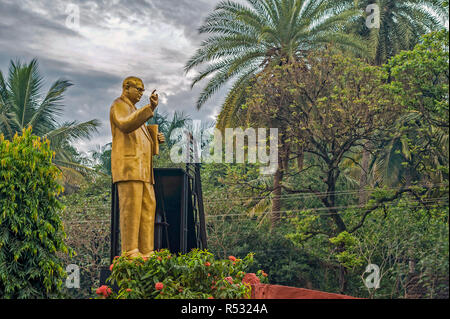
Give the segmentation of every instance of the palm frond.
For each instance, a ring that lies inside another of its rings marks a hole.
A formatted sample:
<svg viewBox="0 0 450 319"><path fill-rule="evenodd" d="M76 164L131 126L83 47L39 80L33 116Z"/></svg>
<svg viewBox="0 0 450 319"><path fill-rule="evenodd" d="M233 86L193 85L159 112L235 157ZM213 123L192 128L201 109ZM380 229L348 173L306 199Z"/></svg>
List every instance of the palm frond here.
<svg viewBox="0 0 450 319"><path fill-rule="evenodd" d="M39 135L44 132L49 132L47 131L54 128L57 126L56 117L62 115L63 108L62 101L64 97L63 95L68 87L72 86L71 82L64 80L57 80L51 87L43 100L40 104L35 111L33 115L27 124L32 126L35 134Z"/></svg>
<svg viewBox="0 0 450 319"><path fill-rule="evenodd" d="M52 145L61 145L61 141L66 141L70 142L79 139L87 139L91 137L93 133L98 133L98 129L101 125L99 120L96 119L81 123L79 123L77 121L65 122L63 123L53 130L43 135L45 137L49 139Z"/></svg>
<svg viewBox="0 0 450 319"><path fill-rule="evenodd" d="M9 71L8 87L9 95L9 101L14 112L16 119L20 126L20 130L26 127L29 120L32 116L36 108L36 103L40 97L40 93L43 83L43 79L38 70L38 64L36 59L34 59L27 65L22 64L19 60L15 61L11 61Z"/></svg>
<svg viewBox="0 0 450 319"><path fill-rule="evenodd" d="M100 173L99 172L89 167L72 162L71 161L61 160L55 158L53 161L54 164L62 170L69 171L78 175L78 174L84 177L87 176L97 175ZM101 174L104 175L106 174Z"/></svg>
<svg viewBox="0 0 450 319"><path fill-rule="evenodd" d="M350 48L357 54L362 55L367 54L367 46L360 38L346 34L340 26L356 15L356 10L353 6L336 4L326 0L310 1L288 0L247 0L241 4L236 1L226 0L220 2L205 20L198 32L210 35L185 65L185 71L188 72L202 65L206 65L193 79L191 83L192 87L204 80L208 81L199 96L196 105L198 109L228 82L233 82L232 89L228 93L225 104L222 108L224 115L219 115L220 127L237 114L238 106L231 106L231 103L242 103L242 86L238 83L233 83L236 78L243 79L262 70L264 64L271 63L276 64L284 60L301 59L305 50L319 47L326 43L334 42L337 48Z"/></svg>

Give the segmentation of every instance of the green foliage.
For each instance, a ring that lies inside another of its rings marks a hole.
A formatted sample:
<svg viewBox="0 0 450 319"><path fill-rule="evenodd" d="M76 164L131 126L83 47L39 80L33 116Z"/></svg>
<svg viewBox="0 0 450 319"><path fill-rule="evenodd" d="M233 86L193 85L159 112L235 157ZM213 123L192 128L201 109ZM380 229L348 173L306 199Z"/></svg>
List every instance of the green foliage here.
<svg viewBox="0 0 450 319"><path fill-rule="evenodd" d="M413 50L401 52L390 60L385 66L390 75L389 89L395 94L395 102L403 107L402 115L396 123L396 130L389 142L379 145L371 168L373 179L378 183L389 184L396 186L402 183L417 180L427 180L436 183L442 183L448 179L448 137L449 108L448 99L449 60L448 41L448 31L444 30L428 34L422 38L421 42Z"/></svg>
<svg viewBox="0 0 450 319"><path fill-rule="evenodd" d="M387 207L374 211L364 226L352 235L356 239L353 251L364 260L364 267L368 264L377 264L380 268L380 288L375 291L370 291L362 285L356 290L354 294L363 294L364 290L373 298L402 298L407 294L411 283L411 278L419 278L422 296L428 298L448 298L449 266L449 254L448 201L443 200L431 202L425 207L421 204L416 202L409 196L405 196ZM362 274L364 268L356 267L352 271Z"/></svg>
<svg viewBox="0 0 450 319"><path fill-rule="evenodd" d="M214 255L205 250L193 250L187 254L174 255L167 250L156 251L150 258L140 258L130 259L126 257L117 257L111 266L112 272L110 279L111 283L116 283L119 288L118 293L113 293L108 297L122 299L179 299L218 298L225 299L248 298L250 293L250 286L242 281L246 275L245 271L253 261L252 253L242 259L238 259L232 256L227 260L216 260ZM265 281L265 274L261 271L256 274L260 281Z"/></svg>
<svg viewBox="0 0 450 319"><path fill-rule="evenodd" d="M351 234L346 231L339 233L338 236L329 239L330 242L337 247L341 248L339 252L335 254L338 262L347 268L352 268L358 266L362 266L363 262L362 258L359 257L357 253L353 252L355 248L357 243L357 239Z"/></svg>
<svg viewBox="0 0 450 319"><path fill-rule="evenodd" d="M201 107L209 98L228 82L233 81L232 87L228 94L219 117L218 126L224 128L235 120L246 95L245 89L253 83L254 75L269 65L276 65L284 60L288 62L298 61L302 59L305 51L322 47L327 43L333 43L344 48L364 53L366 47L360 40L357 35L351 35L342 31L340 27L351 15L355 14L354 10L347 10L343 12L335 2L322 0L312 1L284 0L273 1L269 0L248 0L243 3L232 1L221 1L199 29L200 33L210 35L187 63L185 67L186 72L202 65L206 65L193 80L192 86L201 81L211 76L197 101L197 108Z"/></svg>
<svg viewBox="0 0 450 319"><path fill-rule="evenodd" d="M426 121L439 126L447 126L449 118L448 91L449 65L449 47L448 43L449 33L447 30L443 30L430 33L424 36L421 43L415 46L413 50L402 52L390 60L386 66L389 70L393 80L392 85L399 97L399 102L409 110L419 112L424 116Z"/></svg>
<svg viewBox="0 0 450 319"><path fill-rule="evenodd" d="M286 173L290 173L289 159L307 159L309 165L301 168L302 164L297 163L297 167L302 170L318 167L316 171L319 176L303 180L303 184L294 187L290 186L290 177L283 181L284 188L291 194L300 194L304 193L319 194L326 192L323 196L317 196L319 203L328 214L328 218L335 226L320 231L334 237L336 232L346 231L346 225L336 210L337 202L335 193L342 174L344 161L354 153L359 152L365 141L377 141L387 139L393 130L393 124L399 112L399 108L394 102L392 94L385 85L388 75L383 68L370 65L360 59L349 57L330 49L315 52L307 56L307 63L299 62L267 68L257 76L257 82L249 91L249 97L246 102L248 126L263 124L272 127L279 127L280 158L284 159L280 166ZM305 234L306 238L318 233L315 231ZM307 222L313 225L313 219ZM303 218L303 224L308 221Z"/></svg>
<svg viewBox="0 0 450 319"><path fill-rule="evenodd" d="M0 298L47 298L57 296L61 287L63 279L66 275L61 262L56 253L71 253L64 243L65 235L60 215L63 206L57 199L63 188L56 182L60 171L52 164L53 152L48 141L32 135L31 128L24 130L22 136L15 135L11 143L0 134Z"/></svg>

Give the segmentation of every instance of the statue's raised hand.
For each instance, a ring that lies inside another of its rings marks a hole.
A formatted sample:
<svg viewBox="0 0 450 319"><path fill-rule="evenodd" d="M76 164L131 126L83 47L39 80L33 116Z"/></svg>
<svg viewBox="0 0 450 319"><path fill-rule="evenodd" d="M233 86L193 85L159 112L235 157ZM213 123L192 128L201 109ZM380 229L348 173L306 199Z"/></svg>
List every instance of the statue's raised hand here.
<svg viewBox="0 0 450 319"><path fill-rule="evenodd" d="M157 108L158 102L158 94L154 93L156 92L156 88L152 93L150 97L150 102L152 110L155 110L156 106Z"/></svg>

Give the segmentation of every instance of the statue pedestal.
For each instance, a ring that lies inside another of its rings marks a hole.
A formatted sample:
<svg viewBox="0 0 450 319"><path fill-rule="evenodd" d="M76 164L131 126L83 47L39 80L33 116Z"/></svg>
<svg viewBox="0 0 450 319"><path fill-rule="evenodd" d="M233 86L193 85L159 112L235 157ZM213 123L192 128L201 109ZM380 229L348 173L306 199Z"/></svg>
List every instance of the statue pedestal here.
<svg viewBox="0 0 450 319"><path fill-rule="evenodd" d="M118 287L116 284L112 285L110 284L112 283L107 283L106 280L110 277L111 273L111 272L109 269L109 267L101 267L100 272L100 285L98 286L106 285L112 288L113 291L118 292Z"/></svg>
<svg viewBox="0 0 450 319"><path fill-rule="evenodd" d="M159 168L154 169L155 183L154 187L157 206L155 215L154 246L155 250L164 249L169 249L173 254L180 253L184 254L195 248L206 249L206 233L199 170L195 174L180 168ZM121 255L120 248L119 209L117 191L117 187L113 183L112 187L111 224L111 243L110 262L112 262L115 256ZM101 268L100 275L100 281L101 285L105 284L106 280L110 275L109 266Z"/></svg>

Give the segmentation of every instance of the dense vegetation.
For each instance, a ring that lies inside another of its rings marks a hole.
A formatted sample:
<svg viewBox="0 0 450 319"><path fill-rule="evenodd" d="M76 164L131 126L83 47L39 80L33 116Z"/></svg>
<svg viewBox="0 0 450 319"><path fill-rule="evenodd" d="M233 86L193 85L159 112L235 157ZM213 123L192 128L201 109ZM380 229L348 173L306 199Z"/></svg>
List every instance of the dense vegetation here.
<svg viewBox="0 0 450 319"><path fill-rule="evenodd" d="M60 296L60 292L65 276L65 266L56 253L68 254L69 250L64 242L65 235L60 213L63 208L58 198L63 188L56 181L60 172L52 163L53 153L49 146L49 142L31 134L31 128L23 131L21 136L15 135L11 143L0 135L0 204L1 210L0 221L0 298L46 298Z"/></svg>
<svg viewBox="0 0 450 319"><path fill-rule="evenodd" d="M198 108L224 85L232 85L215 125L222 130L228 127L274 127L279 129L278 168L274 175L259 175L259 164L204 163L201 170L205 205L209 251L218 259L227 259L230 254L242 259L250 253L256 254L247 272L266 271L271 283L374 298L448 298L449 274L449 179L448 32L441 21L448 18L448 1L379 1L382 11L379 30L365 28L363 13L368 1L337 1L263 0L247 0L245 5L223 0L209 16L199 31L210 35L186 65L186 71L204 67L194 79L193 86L203 80L209 81L198 99ZM109 265L110 163L111 145L96 148L89 158L71 149L70 161L90 167L99 174L86 176L77 186L79 190L60 198L66 207L62 215L67 235L66 243L78 253L75 257L61 256L65 264L74 263L81 267L81 289L65 289L67 297L92 297L92 288L97 287L100 267ZM36 134L51 137L59 128L50 117L52 107L38 106L36 98L29 114L21 110L30 103L15 103L13 87L25 69L32 73L33 63L25 67L13 65L8 86L0 76L0 130L8 140L22 125L40 122L38 115L44 113L43 126L36 127ZM151 121L159 125L167 140L155 162L156 167L178 166L170 161L171 132L178 127L191 127L191 119L176 112L170 120L167 115L157 114ZM369 264L378 265L381 277L379 289L366 288ZM80 133L55 141L56 161L60 145L70 145L71 137L89 137ZM51 90L50 97L61 95L69 83L61 82ZM158 289L152 286L144 293L155 294ZM25 115L26 121L17 121L19 114ZM90 134L94 126L87 126L85 133Z"/></svg>

